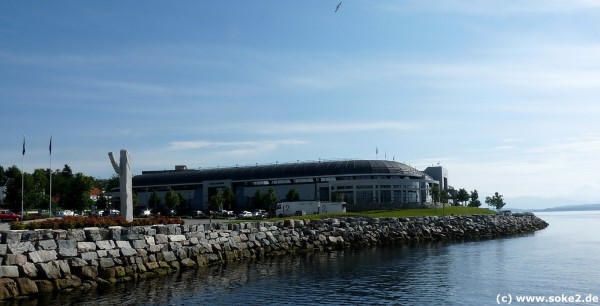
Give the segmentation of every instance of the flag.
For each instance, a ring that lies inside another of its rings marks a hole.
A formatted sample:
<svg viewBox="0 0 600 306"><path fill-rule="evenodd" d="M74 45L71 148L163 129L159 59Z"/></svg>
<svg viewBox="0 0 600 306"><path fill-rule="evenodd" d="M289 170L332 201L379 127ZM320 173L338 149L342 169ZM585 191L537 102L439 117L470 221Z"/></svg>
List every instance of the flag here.
<svg viewBox="0 0 600 306"><path fill-rule="evenodd" d="M52 151L52 136L51 134L49 145L49 155L51 155Z"/></svg>
<svg viewBox="0 0 600 306"><path fill-rule="evenodd" d="M25 144L25 135L23 138L22 154L24 156L26 151Z"/></svg>

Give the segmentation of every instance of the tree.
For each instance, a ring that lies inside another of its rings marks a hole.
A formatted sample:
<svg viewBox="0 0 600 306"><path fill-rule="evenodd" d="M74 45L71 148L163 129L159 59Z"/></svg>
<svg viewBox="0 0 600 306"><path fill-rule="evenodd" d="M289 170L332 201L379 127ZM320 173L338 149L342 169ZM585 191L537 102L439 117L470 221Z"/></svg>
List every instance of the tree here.
<svg viewBox="0 0 600 306"><path fill-rule="evenodd" d="M178 193L179 203L179 209L186 209L188 208L187 201L182 193ZM186 204L185 207L181 207L185 204Z"/></svg>
<svg viewBox="0 0 600 306"><path fill-rule="evenodd" d="M221 192L222 191L217 191L217 193L210 197L209 202L209 210L216 211L222 211L223 209L225 200Z"/></svg>
<svg viewBox="0 0 600 306"><path fill-rule="evenodd" d="M63 209L82 210L90 208L93 201L90 197L90 191L94 185L94 180L92 177L86 176L83 173L79 172L67 182L68 188L61 196L59 203Z"/></svg>
<svg viewBox="0 0 600 306"><path fill-rule="evenodd" d="M257 189L253 197L253 204L255 208L264 208L265 204L265 196L260 189Z"/></svg>
<svg viewBox="0 0 600 306"><path fill-rule="evenodd" d="M334 192L332 195L332 202L342 202L343 200L343 196L338 192Z"/></svg>
<svg viewBox="0 0 600 306"><path fill-rule="evenodd" d="M231 188L227 187L223 190L224 205L228 207L229 210L232 210L232 208L236 207L236 200L235 195L232 190Z"/></svg>
<svg viewBox="0 0 600 306"><path fill-rule="evenodd" d="M288 202L295 201L299 201L300 199L300 197L298 192L295 188L291 188L286 195L286 201L290 201Z"/></svg>
<svg viewBox="0 0 600 306"><path fill-rule="evenodd" d="M96 202L96 209L100 210L104 210L108 208L108 200L105 194L103 193L101 194L100 194L97 201Z"/></svg>
<svg viewBox="0 0 600 306"><path fill-rule="evenodd" d="M113 175L110 179L109 179L105 181L103 188L105 190L110 191L115 188L119 188L120 186L120 179L118 175L114 174Z"/></svg>
<svg viewBox="0 0 600 306"><path fill-rule="evenodd" d="M148 200L148 205L155 209L159 207L161 203L161 199L157 192L155 191L153 191Z"/></svg>
<svg viewBox="0 0 600 306"><path fill-rule="evenodd" d="M66 164L65 164L63 169L61 173L63 177L68 179L73 178L73 173L71 167Z"/></svg>
<svg viewBox="0 0 600 306"><path fill-rule="evenodd" d="M462 203L463 206L467 200L468 201L470 197L468 192L463 188L460 188L457 194L457 201Z"/></svg>
<svg viewBox="0 0 600 306"><path fill-rule="evenodd" d="M165 202L167 206L170 210L174 210L175 209L179 206L180 202L180 198L179 197L170 186L165 196Z"/></svg>
<svg viewBox="0 0 600 306"><path fill-rule="evenodd" d="M440 193L440 202L443 204L447 204L450 197L447 191L443 190L441 190Z"/></svg>
<svg viewBox="0 0 600 306"><path fill-rule="evenodd" d="M494 196L490 197L488 196L485 201L488 206L492 206L498 211L504 207L506 203L504 202L503 198L502 194L501 196L498 192L495 192Z"/></svg>
<svg viewBox="0 0 600 306"><path fill-rule="evenodd" d="M435 204L436 203L440 201L440 190L438 185L433 185L430 192L431 192L432 200Z"/></svg>
<svg viewBox="0 0 600 306"><path fill-rule="evenodd" d="M9 185L5 192L5 203L9 205L7 206L14 211L20 211L21 207L20 202L21 204L21 180L22 174L20 170L17 166L10 166L5 172L5 176L8 178L12 178L13 180L12 184Z"/></svg>
<svg viewBox="0 0 600 306"><path fill-rule="evenodd" d="M273 188L271 186L265 196L265 203L264 209L270 212L274 215L275 211L275 207L279 200Z"/></svg>
<svg viewBox="0 0 600 306"><path fill-rule="evenodd" d="M477 190L473 190L470 195L470 199L471 199L468 205L468 206L473 207L480 207L481 205L481 203L479 199L478 198L478 192Z"/></svg>

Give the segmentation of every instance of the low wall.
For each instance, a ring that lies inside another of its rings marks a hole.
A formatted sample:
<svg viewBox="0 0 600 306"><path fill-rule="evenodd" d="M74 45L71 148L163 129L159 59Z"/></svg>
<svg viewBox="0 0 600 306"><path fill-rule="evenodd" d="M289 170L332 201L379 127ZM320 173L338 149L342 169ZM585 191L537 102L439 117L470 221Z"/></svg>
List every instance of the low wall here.
<svg viewBox="0 0 600 306"><path fill-rule="evenodd" d="M252 222L229 224L218 223L199 225L159 225L127 228L123 227L74 229L70 230L18 230L0 232L0 299L80 288L90 288L96 286L152 277L183 269L193 268L217 262L317 251L332 251L344 249L445 240L484 239L527 233L545 228L548 224L532 214L482 215L408 218L343 218L319 220L287 220L276 223L266 222Z"/></svg>

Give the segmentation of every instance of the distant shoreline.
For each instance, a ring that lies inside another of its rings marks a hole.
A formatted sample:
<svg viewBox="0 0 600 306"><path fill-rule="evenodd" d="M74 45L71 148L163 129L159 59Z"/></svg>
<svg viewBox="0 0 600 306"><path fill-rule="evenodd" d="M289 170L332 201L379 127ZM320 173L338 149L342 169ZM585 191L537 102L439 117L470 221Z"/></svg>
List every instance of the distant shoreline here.
<svg viewBox="0 0 600 306"><path fill-rule="evenodd" d="M539 209L526 209L510 208L505 209L510 210L514 212L550 212L581 211L593 211L600 210L600 204L586 204L582 205L575 205L561 206L549 208Z"/></svg>

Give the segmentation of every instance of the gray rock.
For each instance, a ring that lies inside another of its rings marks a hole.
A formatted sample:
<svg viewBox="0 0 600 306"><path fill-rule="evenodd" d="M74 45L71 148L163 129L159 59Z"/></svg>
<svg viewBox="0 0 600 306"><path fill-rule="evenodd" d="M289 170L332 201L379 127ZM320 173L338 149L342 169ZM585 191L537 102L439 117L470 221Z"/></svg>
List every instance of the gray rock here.
<svg viewBox="0 0 600 306"><path fill-rule="evenodd" d="M96 260L98 259L98 255L97 252L93 251L89 252L80 253L79 255L81 258L82 259L88 261L92 260Z"/></svg>
<svg viewBox="0 0 600 306"><path fill-rule="evenodd" d="M95 251L97 247L96 243L92 242L77 242L77 248L78 252L83 253L88 252Z"/></svg>
<svg viewBox="0 0 600 306"><path fill-rule="evenodd" d="M71 229L67 231L67 239L76 241L77 242L82 242L86 240L86 235L83 229Z"/></svg>
<svg viewBox="0 0 600 306"><path fill-rule="evenodd" d="M45 251L47 250L41 250L39 251L29 252L28 255L31 262L36 263L40 263L52 261L57 259L57 252L54 250Z"/></svg>
<svg viewBox="0 0 600 306"><path fill-rule="evenodd" d="M130 242L128 241L116 241L116 247L120 249L122 249L126 248L131 249L132 247Z"/></svg>
<svg viewBox="0 0 600 306"><path fill-rule="evenodd" d="M78 252L77 251L77 241L73 239L71 240L72 239L68 240L59 240L57 241L58 247L58 254L62 257L73 257L77 256Z"/></svg>
<svg viewBox="0 0 600 306"><path fill-rule="evenodd" d="M47 279L57 279L61 277L60 272L58 265L51 263L39 263L37 264L36 265L36 269L37 267L40 276Z"/></svg>
<svg viewBox="0 0 600 306"><path fill-rule="evenodd" d="M72 267L79 267L86 266L87 264L87 262L83 259L75 257L67 259L69 260L69 265Z"/></svg>
<svg viewBox="0 0 600 306"><path fill-rule="evenodd" d="M21 276L32 278L37 278L38 276L38 271L35 265L35 264L28 262L24 264L20 266L19 267Z"/></svg>
<svg viewBox="0 0 600 306"><path fill-rule="evenodd" d="M20 277L19 269L18 266L0 266L0 278L6 277L7 278L16 278Z"/></svg>
<svg viewBox="0 0 600 306"><path fill-rule="evenodd" d="M141 249L146 247L146 240L144 239L140 239L138 240L134 240L132 241L132 245L134 249Z"/></svg>
<svg viewBox="0 0 600 306"><path fill-rule="evenodd" d="M100 241L96 241L96 246L97 244L98 249L103 250L108 250L113 249L115 248L115 244L113 240L102 240Z"/></svg>
<svg viewBox="0 0 600 306"><path fill-rule="evenodd" d="M4 264L7 265L22 265L28 262L28 257L22 254L8 254L6 255L5 256L5 260Z"/></svg>
<svg viewBox="0 0 600 306"><path fill-rule="evenodd" d="M115 265L115 263L113 259L111 258L100 258L99 261L99 265L101 268L105 268L114 267Z"/></svg>
<svg viewBox="0 0 600 306"><path fill-rule="evenodd" d="M26 242L8 243L8 254L22 254L22 253L35 251L35 249L32 243L28 241Z"/></svg>
<svg viewBox="0 0 600 306"><path fill-rule="evenodd" d="M43 250L53 250L57 249L57 244L55 240L53 239L50 239L46 240L42 240L37 242L37 248Z"/></svg>
<svg viewBox="0 0 600 306"><path fill-rule="evenodd" d="M132 256L137 255L137 250L132 248L123 248L119 250L121 251L122 256Z"/></svg>
<svg viewBox="0 0 600 306"><path fill-rule="evenodd" d="M178 259L172 251L168 251L166 252L162 252L163 257L166 262L176 261Z"/></svg>

